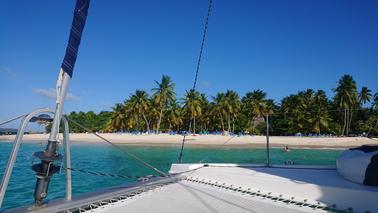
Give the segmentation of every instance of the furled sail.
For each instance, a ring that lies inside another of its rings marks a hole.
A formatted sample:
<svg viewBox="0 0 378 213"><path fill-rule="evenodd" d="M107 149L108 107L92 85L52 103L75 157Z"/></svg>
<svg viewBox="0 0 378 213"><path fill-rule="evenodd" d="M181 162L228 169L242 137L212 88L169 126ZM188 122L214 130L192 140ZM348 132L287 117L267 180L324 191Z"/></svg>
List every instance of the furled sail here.
<svg viewBox="0 0 378 213"><path fill-rule="evenodd" d="M81 38L88 12L88 9L90 0L77 0L74 12L74 16L71 28L68 44L66 50L65 56L62 64L61 67L63 70L65 72L72 78L73 71L77 56Z"/></svg>

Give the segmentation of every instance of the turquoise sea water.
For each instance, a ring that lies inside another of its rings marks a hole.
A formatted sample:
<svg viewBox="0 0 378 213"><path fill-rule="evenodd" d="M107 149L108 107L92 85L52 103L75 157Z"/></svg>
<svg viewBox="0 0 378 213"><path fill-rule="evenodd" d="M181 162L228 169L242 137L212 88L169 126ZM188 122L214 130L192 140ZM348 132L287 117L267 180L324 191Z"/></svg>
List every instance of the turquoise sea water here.
<svg viewBox="0 0 378 213"><path fill-rule="evenodd" d="M123 175L134 175L136 176L154 174L150 169L144 167L139 163L132 159L113 147L106 145L78 144L71 147L72 168ZM35 176L31 168L33 152L43 150L45 145L30 143L22 144L5 198L2 209L10 208L33 203L33 195L35 180ZM197 148L189 147L185 149L184 158L184 162L189 162L193 163L201 161L205 162L250 163L266 163L266 157L265 149L235 148ZM288 160L292 160L296 164L327 165L334 165L336 157L341 153L341 150L331 150L291 149L291 151L286 153L279 149L271 149L270 154L272 164L282 164ZM176 162L179 154L179 147L158 147L136 146L127 146L125 145L121 148L126 149L161 170L167 172L171 164ZM72 173L74 195L120 184L130 183L136 181L117 178L96 176L75 172ZM48 199L51 199L64 197L65 187L64 172L53 176L49 189ZM11 143L0 143L0 177L2 177L12 145Z"/></svg>

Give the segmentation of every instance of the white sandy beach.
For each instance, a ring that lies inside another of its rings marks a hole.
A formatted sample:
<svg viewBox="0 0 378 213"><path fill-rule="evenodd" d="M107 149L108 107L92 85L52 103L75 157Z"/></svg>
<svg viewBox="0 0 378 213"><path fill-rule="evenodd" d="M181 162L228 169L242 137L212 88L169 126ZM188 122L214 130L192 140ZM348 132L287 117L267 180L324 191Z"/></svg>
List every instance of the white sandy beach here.
<svg viewBox="0 0 378 213"><path fill-rule="evenodd" d="M298 137L276 136L270 136L270 143L271 147L282 147L286 145L290 147L306 148L346 148L355 147L366 144L371 144L378 145L378 138L371 139L364 137ZM228 147L264 147L266 143L266 136L232 136L210 135L191 135L186 137L186 145L191 146L219 146L224 145ZM100 135L114 143L120 144L137 145L175 146L181 145L183 136L179 135L170 135L166 134L138 135L125 134L107 133ZM79 133L70 134L70 140L75 143L105 143L95 136L91 134ZM48 137L48 134L31 134L24 136L23 140L29 142L37 142L46 141ZM14 141L15 136L2 135L4 136L0 136L0 141ZM63 138L61 134L59 138Z"/></svg>

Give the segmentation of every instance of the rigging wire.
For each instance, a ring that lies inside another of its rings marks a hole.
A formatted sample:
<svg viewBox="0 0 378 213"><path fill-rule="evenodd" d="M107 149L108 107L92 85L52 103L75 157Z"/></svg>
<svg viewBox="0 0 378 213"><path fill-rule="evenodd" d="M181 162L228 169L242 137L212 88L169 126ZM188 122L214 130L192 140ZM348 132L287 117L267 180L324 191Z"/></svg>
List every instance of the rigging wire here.
<svg viewBox="0 0 378 213"><path fill-rule="evenodd" d="M87 128L79 123L69 118L67 117L69 116L65 116L67 120L82 128L88 132L92 134L106 142L111 145L115 148L129 156L136 160L145 166L153 170L158 173L164 177L166 177L169 175L164 172L158 169L145 161L134 154L116 145L107 139L99 135L91 130L92 129Z"/></svg>
<svg viewBox="0 0 378 213"><path fill-rule="evenodd" d="M208 25L209 19L211 13L212 5L212 0L209 0L209 4L206 18L205 22L204 29L202 36L202 38L199 55L197 63L195 76L193 86L193 90L195 90L198 78L199 71L201 62L202 56L203 51L206 37L208 29Z"/></svg>
<svg viewBox="0 0 378 213"><path fill-rule="evenodd" d="M72 168L66 167L62 165L61 167L64 169L69 170L86 174L94 175L98 176L109 177L117 178L128 179L142 179L140 180L151 178L157 176L152 175L142 176L124 175L114 174L110 173L106 173L93 171L83 170L85 169Z"/></svg>
<svg viewBox="0 0 378 213"><path fill-rule="evenodd" d="M212 4L213 0L209 0L208 8L203 31L201 43L200 50L197 63L194 81L192 89L193 93L195 91L198 79L199 72L204 48L206 37L208 29L209 18L211 13L212 8ZM178 160L180 163L182 162L184 146L185 146L186 134L185 132L182 141L181 148ZM189 133L189 128L191 125L191 120L189 117L189 121L186 130L187 128Z"/></svg>
<svg viewBox="0 0 378 213"><path fill-rule="evenodd" d="M238 135L233 135L232 137L227 140L222 144L217 148L222 148L229 142L237 136ZM212 155L207 155L207 156L198 162L199 163L201 163L205 161L206 160L210 159L210 156ZM212 154L214 153L213 151Z"/></svg>
<svg viewBox="0 0 378 213"><path fill-rule="evenodd" d="M27 115L29 114L23 114L25 115L21 115L11 119L1 122L0 125L1 126L11 122L19 119L26 116Z"/></svg>

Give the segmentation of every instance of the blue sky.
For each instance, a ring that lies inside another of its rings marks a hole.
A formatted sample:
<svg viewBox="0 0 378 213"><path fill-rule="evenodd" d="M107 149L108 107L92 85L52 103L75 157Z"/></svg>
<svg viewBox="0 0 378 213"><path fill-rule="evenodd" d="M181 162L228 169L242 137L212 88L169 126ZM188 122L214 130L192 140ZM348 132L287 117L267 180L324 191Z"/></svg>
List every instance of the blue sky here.
<svg viewBox="0 0 378 213"><path fill-rule="evenodd" d="M356 79L359 88L367 86L374 91L378 91L378 1L318 0L260 0L214 0L213 13L210 19L207 41L199 77L198 89L210 97L217 92L233 88L242 96L248 91L259 89L266 91L269 97L279 102L286 95L309 88L325 90L329 97L333 96L332 91L341 75L350 73ZM207 0L180 1L176 0L144 1L98 1L91 1L86 28L85 28L73 77L70 83L70 97L65 106L65 112L94 110L96 112L107 110L117 102L121 102L136 89L150 90L154 85L154 80L160 80L162 73L171 76L176 84L176 92L180 96L192 85L203 25L207 9ZM0 4L0 121L39 107L54 106L54 101L51 97L54 92L56 78L63 58L68 38L75 1L70 0L62 1L28 1L2 0Z"/></svg>

